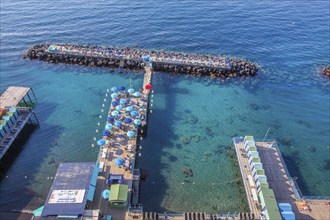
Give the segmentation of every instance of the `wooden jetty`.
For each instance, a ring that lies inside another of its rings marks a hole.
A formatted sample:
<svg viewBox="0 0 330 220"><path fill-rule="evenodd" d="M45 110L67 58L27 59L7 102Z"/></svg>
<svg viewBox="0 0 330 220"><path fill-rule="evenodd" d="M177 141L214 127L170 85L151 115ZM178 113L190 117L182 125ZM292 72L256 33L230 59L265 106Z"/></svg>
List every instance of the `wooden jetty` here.
<svg viewBox="0 0 330 220"><path fill-rule="evenodd" d="M234 142L235 150L242 177L243 182L247 199L249 206L250 212L254 214L255 218L258 219L260 215L260 206L259 201L255 199L257 191L256 189L256 185L255 185L249 181L253 175L251 170L250 167L250 163L248 158L247 153L244 148L243 139L235 138L233 140Z"/></svg>
<svg viewBox="0 0 330 220"><path fill-rule="evenodd" d="M100 172L96 186L95 197L93 202L92 209L98 209L104 215L111 215L113 220L134 219L142 219L142 205L139 204L139 189L140 175L139 170L134 168L136 153L138 149L137 143L138 139L138 129L132 124L128 124L125 129L115 128L115 127L110 131L112 132L111 137L105 139L110 142L101 147L97 161L100 168ZM108 188L106 180L110 174L122 174L129 189L128 196L128 205L124 208L112 208L108 201L101 198L102 191ZM130 96L130 104L136 109L138 109L141 116L142 125L146 125L146 121L149 96L149 90L143 89L142 91L141 98L132 96ZM116 165L116 160L118 157L123 158L130 158L131 164L131 169L126 169ZM147 61L145 68L145 72L143 88L150 83L152 73L151 66ZM131 139L127 137L126 132L129 130L134 131L136 135ZM115 110L115 107L111 106L108 114L110 117L111 112ZM135 212L130 211L135 207ZM122 115L125 110L122 110L121 113ZM128 151L127 146L130 146Z"/></svg>
<svg viewBox="0 0 330 220"><path fill-rule="evenodd" d="M218 77L227 77L252 76L256 75L259 68L257 65L247 61L234 58L216 55L200 55L181 53L159 51L129 48L121 48L105 47L85 45L53 44L41 44L33 46L29 49L25 57L25 58L42 60L53 63L60 63L117 68L124 68L143 71L146 59L152 63L154 71L164 71L178 73L190 74L196 76L209 76L213 78Z"/></svg>
<svg viewBox="0 0 330 220"><path fill-rule="evenodd" d="M15 115L11 116L7 122L10 125L1 125L5 127L3 131L7 131L2 135L4 136L0 139L0 158L1 160L19 135L22 129L28 124L39 125L38 120L31 106L35 105L36 99L33 90L29 87L25 87L9 86L4 93L0 96L0 108L3 109L10 109L10 108L15 110Z"/></svg>
<svg viewBox="0 0 330 220"><path fill-rule="evenodd" d="M280 152L276 142L272 141L273 142L256 142L256 146L258 151L266 174L269 187L273 189L277 202L281 203L282 202L290 203L295 214L297 219L330 219L330 200L328 199L321 200L317 198L315 199L308 199L308 196L305 200L302 195L296 195L301 191L297 187L295 182L290 176Z"/></svg>

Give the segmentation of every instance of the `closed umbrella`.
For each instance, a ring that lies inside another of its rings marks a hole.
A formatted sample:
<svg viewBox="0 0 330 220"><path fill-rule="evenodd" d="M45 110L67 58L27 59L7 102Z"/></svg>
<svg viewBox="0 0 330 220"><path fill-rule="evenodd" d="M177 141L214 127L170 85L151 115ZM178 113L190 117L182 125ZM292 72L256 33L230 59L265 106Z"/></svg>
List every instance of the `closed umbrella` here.
<svg viewBox="0 0 330 220"><path fill-rule="evenodd" d="M109 189L105 189L102 193L102 195L101 195L104 200L105 198L105 200L109 199L110 195L110 190Z"/></svg>
<svg viewBox="0 0 330 220"><path fill-rule="evenodd" d="M129 114L133 117L134 117L138 116L138 112L137 111L133 111Z"/></svg>
<svg viewBox="0 0 330 220"><path fill-rule="evenodd" d="M112 88L111 89L112 92L117 92L118 88L117 90L117 87L114 87Z"/></svg>
<svg viewBox="0 0 330 220"><path fill-rule="evenodd" d="M127 103L127 100L125 99L121 99L120 102L121 106L122 105Z"/></svg>
<svg viewBox="0 0 330 220"><path fill-rule="evenodd" d="M129 94L130 93L134 93L134 89L133 88L129 88L131 89L128 89Z"/></svg>
<svg viewBox="0 0 330 220"><path fill-rule="evenodd" d="M116 105L116 110L118 110L118 111L123 109L122 105L118 105L117 107Z"/></svg>
<svg viewBox="0 0 330 220"><path fill-rule="evenodd" d="M120 104L119 103L118 101L113 101L112 104L112 106L116 106Z"/></svg>
<svg viewBox="0 0 330 220"><path fill-rule="evenodd" d="M107 122L113 122L114 121L114 117L113 116L109 116L107 119Z"/></svg>
<svg viewBox="0 0 330 220"><path fill-rule="evenodd" d="M142 123L140 119L135 119L134 122L135 125L141 125L141 123Z"/></svg>
<svg viewBox="0 0 330 220"><path fill-rule="evenodd" d="M106 124L105 127L105 129L110 130L114 127L113 126L112 124Z"/></svg>
<svg viewBox="0 0 330 220"><path fill-rule="evenodd" d="M100 138L97 142L97 143L99 146L103 146L105 144L105 140L101 139Z"/></svg>
<svg viewBox="0 0 330 220"><path fill-rule="evenodd" d="M131 111L135 109L131 106L127 106L129 107L126 107L126 111Z"/></svg>
<svg viewBox="0 0 330 220"><path fill-rule="evenodd" d="M111 98L117 98L118 97L118 93L112 93L111 96Z"/></svg>
<svg viewBox="0 0 330 220"><path fill-rule="evenodd" d="M140 97L141 96L140 92L136 92L132 94L136 97Z"/></svg>
<svg viewBox="0 0 330 220"><path fill-rule="evenodd" d="M130 138L134 137L135 134L134 131L128 131L127 134L128 137Z"/></svg>
<svg viewBox="0 0 330 220"><path fill-rule="evenodd" d="M114 125L118 127L122 126L122 125L121 121L117 120L114 122Z"/></svg>
<svg viewBox="0 0 330 220"><path fill-rule="evenodd" d="M112 111L111 114L113 116L118 116L119 114L119 112L115 110L116 111Z"/></svg>
<svg viewBox="0 0 330 220"><path fill-rule="evenodd" d="M103 130L102 133L103 136L110 136L110 131L108 130Z"/></svg>

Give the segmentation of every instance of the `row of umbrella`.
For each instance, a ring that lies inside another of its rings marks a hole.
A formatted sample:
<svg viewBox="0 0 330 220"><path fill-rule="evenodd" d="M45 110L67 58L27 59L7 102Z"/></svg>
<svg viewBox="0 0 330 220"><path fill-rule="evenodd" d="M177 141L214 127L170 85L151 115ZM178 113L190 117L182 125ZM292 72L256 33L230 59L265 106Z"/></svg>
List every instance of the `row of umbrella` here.
<svg viewBox="0 0 330 220"><path fill-rule="evenodd" d="M120 95L116 92L115 92L111 94L111 98L113 98L113 99L118 97ZM138 97L142 96L141 95L141 93L139 92L132 92L133 94L133 96ZM129 90L132 91L134 90Z"/></svg>
<svg viewBox="0 0 330 220"><path fill-rule="evenodd" d="M114 120L116 119L112 116L111 116L107 118L107 122L111 123L114 122L114 125L118 127L122 126L122 122L118 120ZM135 125L141 125L142 121L139 119L134 119L134 122L133 119L131 118L124 118L124 123L129 124L133 121ZM111 124L107 124L106 127L107 130L111 130L113 127L113 125ZM138 116L135 114L133 114L133 116Z"/></svg>
<svg viewBox="0 0 330 220"><path fill-rule="evenodd" d="M137 111L133 110L135 108L131 107L133 108L128 108L130 111L131 109L130 114L133 118L134 117L138 116L139 114ZM121 113L117 110L115 110L111 112L111 116L116 117Z"/></svg>
<svg viewBox="0 0 330 220"><path fill-rule="evenodd" d="M108 142L103 139L99 139L97 142L97 143L100 147L106 144ZM135 132L130 130L130 132L129 130L126 134L129 138L133 138L135 136ZM105 129L102 133L103 136L108 136L110 135L110 131L106 130Z"/></svg>

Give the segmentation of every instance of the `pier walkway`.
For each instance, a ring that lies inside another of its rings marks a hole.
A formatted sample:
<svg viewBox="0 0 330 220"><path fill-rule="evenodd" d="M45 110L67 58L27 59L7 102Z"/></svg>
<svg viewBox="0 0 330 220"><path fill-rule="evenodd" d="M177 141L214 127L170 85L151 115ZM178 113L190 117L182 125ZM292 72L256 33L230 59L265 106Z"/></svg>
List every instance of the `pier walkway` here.
<svg viewBox="0 0 330 220"><path fill-rule="evenodd" d="M123 208L112 208L109 201L102 198L101 194L104 190L109 188L106 181L110 174L121 174L124 176L125 184L127 184L129 189L128 194L128 204L137 204L139 200L138 196L139 186L139 171L134 169L136 153L138 146L137 147L138 135L138 128L132 123L123 125L121 128L114 126L111 130L111 136L102 138L107 142L100 149L97 161L99 165L100 171L97 182L95 193L95 198L92 205L92 210L100 210L103 216L111 215L113 220L121 220L140 219L129 215L127 207ZM149 90L145 89L145 85L150 84L152 71L150 63L146 63L145 68L145 73L143 85L143 92L139 98L133 95L129 95L130 100L130 104L139 114L139 118L141 121L141 125L145 125L146 123ZM119 166L115 163L117 158L128 158L130 168L128 169L123 166ZM118 110L112 105L111 105L107 116L111 116L113 111L117 110L121 116L125 115L125 110ZM135 131L135 138L128 138L127 133L129 131ZM118 92L119 98L126 97L125 92Z"/></svg>
<svg viewBox="0 0 330 220"><path fill-rule="evenodd" d="M330 200L309 200L305 201L302 199L296 199L295 193L298 193L298 190L288 172L280 152L279 151L275 141L272 142L256 142L256 146L267 177L267 180L269 184L269 187L273 189L276 199L278 203L290 203L292 207L292 211L296 214L296 219L330 219Z"/></svg>
<svg viewBox="0 0 330 220"><path fill-rule="evenodd" d="M2 159L18 137L21 131L25 126L27 124L39 125L38 120L32 108L36 103L36 99L33 90L29 87L25 87L9 86L2 94L0 98L0 102L1 116L0 118L1 122L0 151L0 160ZM6 113L6 116L1 113Z"/></svg>
<svg viewBox="0 0 330 220"><path fill-rule="evenodd" d="M251 171L250 166L249 160L246 152L244 148L243 139L244 138L234 138L233 140L238 161L244 185L247 198L249 205L250 210L254 215L256 219L258 219L260 215L260 208L259 210L260 205L259 202L254 199L257 195L256 194L256 186L250 183L249 180L253 175Z"/></svg>

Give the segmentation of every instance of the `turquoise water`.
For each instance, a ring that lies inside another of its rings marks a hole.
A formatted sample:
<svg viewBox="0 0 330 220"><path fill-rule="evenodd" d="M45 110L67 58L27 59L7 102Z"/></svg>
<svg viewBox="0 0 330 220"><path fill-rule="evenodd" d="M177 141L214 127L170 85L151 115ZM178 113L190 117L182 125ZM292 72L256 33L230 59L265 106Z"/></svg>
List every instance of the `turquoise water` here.
<svg viewBox="0 0 330 220"><path fill-rule="evenodd" d="M329 79L319 74L319 68L329 62L329 1L300 1L296 3L292 1L241 1L169 1L164 2L147 0L137 4L130 1L98 1L94 3L86 1L28 1L16 1L2 0L1 6L1 90L12 84L32 86L38 99L37 113L41 126L33 132L6 173L1 173L0 192L0 209L36 208L44 203L59 161L95 161L98 149L92 147L98 122L104 122L98 117L104 104L106 113L109 103L104 101L106 89L119 85L128 86L131 77L136 87L142 84L142 74L76 66L56 65L35 61L22 60L22 56L29 46L36 43L49 42L90 43L94 44L137 47L196 53L220 53L250 59L264 67L257 77L225 80L179 76L163 73L156 73L153 80L154 90L153 104L147 138L141 142L142 150L138 166L146 170L148 175L141 187L141 200L146 210L179 212L193 210L211 212L245 210L237 180L237 166L231 162L229 147L232 137L250 134L261 140L270 127L268 137L277 139L292 177L297 176L300 187L305 195L330 195L329 157L330 121ZM193 170L193 176L185 177L182 171L185 167Z"/></svg>

